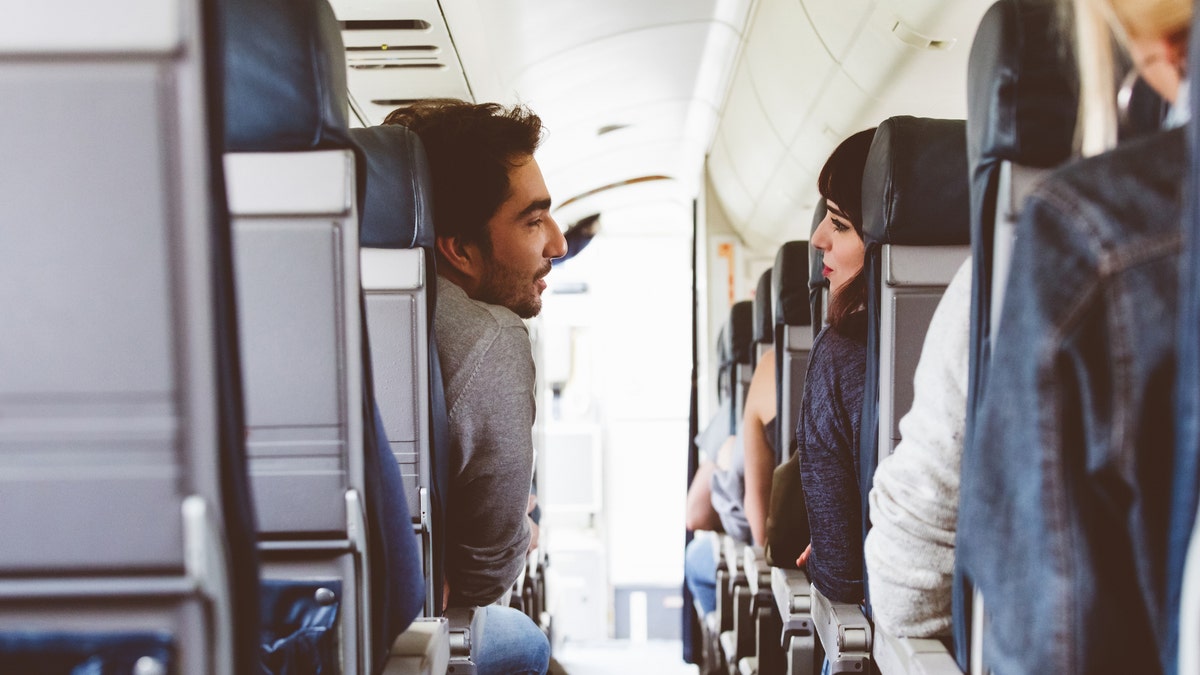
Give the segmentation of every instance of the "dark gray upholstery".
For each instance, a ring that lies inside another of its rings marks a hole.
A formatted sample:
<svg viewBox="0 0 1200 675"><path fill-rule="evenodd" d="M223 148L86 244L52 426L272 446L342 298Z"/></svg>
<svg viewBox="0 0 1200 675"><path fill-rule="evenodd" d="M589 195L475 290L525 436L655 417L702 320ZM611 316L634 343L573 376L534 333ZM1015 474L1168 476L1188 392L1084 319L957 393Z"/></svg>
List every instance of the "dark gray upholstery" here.
<svg viewBox="0 0 1200 675"><path fill-rule="evenodd" d="M810 244L808 251L809 260L808 265L808 300L810 308L810 321L814 338L824 326L828 299L828 281L823 274L823 251ZM810 232L810 243L811 234L815 233L820 223L824 220L827 210L824 198L819 200L813 216Z"/></svg>
<svg viewBox="0 0 1200 675"><path fill-rule="evenodd" d="M803 241L793 241L783 244L777 253L773 270L773 294L775 301L775 364L777 424L776 457L778 463L791 456L795 449L795 430L810 350L814 336L809 329L811 324L809 275L810 243Z"/></svg>
<svg viewBox="0 0 1200 675"><path fill-rule="evenodd" d="M365 189L360 211L360 245L365 248L405 249L418 248L432 249L434 240L432 195L427 187L430 183L429 165L422 146L416 135L405 127L396 125L384 125L350 130L351 138L360 151L365 169Z"/></svg>
<svg viewBox="0 0 1200 675"><path fill-rule="evenodd" d="M224 28L227 48L225 58L225 128L227 152L290 151L348 147L346 65L339 25L327 0L228 0L220 4L225 11Z"/></svg>
<svg viewBox="0 0 1200 675"><path fill-rule="evenodd" d="M1071 157L1078 96L1073 54L1059 39L1065 31L1055 0L998 0L983 17L972 45L968 69L968 115L967 124L972 252L972 283L970 365L966 449L972 447L973 415L983 387L1004 286L1008 272L1013 226L1024 194L1040 176ZM962 582L954 585L954 646L959 666L965 668L968 660L971 593ZM962 569L955 574L962 581Z"/></svg>
<svg viewBox="0 0 1200 675"><path fill-rule="evenodd" d="M768 269L760 275L756 288L756 293L753 300L752 337L754 345L752 355L756 366L759 354L764 350L772 346L774 339L774 330L772 292L772 270Z"/></svg>
<svg viewBox="0 0 1200 675"><path fill-rule="evenodd" d="M921 118L902 116L888 119L879 125L869 153L863 180L863 230L866 243L919 246L964 245L969 244L969 192L966 177L966 133L964 121Z"/></svg>

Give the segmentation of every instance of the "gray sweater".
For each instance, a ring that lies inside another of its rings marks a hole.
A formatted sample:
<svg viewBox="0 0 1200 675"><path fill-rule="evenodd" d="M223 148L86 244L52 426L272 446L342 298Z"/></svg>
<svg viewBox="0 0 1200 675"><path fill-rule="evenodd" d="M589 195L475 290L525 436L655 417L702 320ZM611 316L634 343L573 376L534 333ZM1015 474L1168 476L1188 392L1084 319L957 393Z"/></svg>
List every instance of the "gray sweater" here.
<svg viewBox="0 0 1200 675"><path fill-rule="evenodd" d="M968 371L968 344L970 331L971 267L969 257L950 283L933 316L914 377L914 399L912 409L898 423L903 440L877 468L869 498L872 526L864 546L874 619L880 628L901 637L929 637L947 633L951 625L951 598L961 462L965 424Z"/></svg>
<svg viewBox="0 0 1200 675"><path fill-rule="evenodd" d="M435 329L444 382L451 440L450 472L447 502L447 578L451 589L450 606L477 606L493 603L509 589L524 569L530 534L526 513L533 468L532 426L535 412L535 373L528 330L517 314L504 307L471 300L459 286L439 276Z"/></svg>

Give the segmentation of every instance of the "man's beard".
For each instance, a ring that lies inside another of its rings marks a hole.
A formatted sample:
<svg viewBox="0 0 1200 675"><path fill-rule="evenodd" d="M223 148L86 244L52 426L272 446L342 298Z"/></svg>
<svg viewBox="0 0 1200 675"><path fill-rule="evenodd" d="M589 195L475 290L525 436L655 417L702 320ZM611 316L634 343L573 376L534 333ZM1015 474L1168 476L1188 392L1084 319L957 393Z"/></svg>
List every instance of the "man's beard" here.
<svg viewBox="0 0 1200 675"><path fill-rule="evenodd" d="M532 277L520 270L506 265L489 255L479 287L478 300L506 307L524 319L532 318L540 312L542 304L541 298L534 285L536 280L549 273L551 266L549 262Z"/></svg>

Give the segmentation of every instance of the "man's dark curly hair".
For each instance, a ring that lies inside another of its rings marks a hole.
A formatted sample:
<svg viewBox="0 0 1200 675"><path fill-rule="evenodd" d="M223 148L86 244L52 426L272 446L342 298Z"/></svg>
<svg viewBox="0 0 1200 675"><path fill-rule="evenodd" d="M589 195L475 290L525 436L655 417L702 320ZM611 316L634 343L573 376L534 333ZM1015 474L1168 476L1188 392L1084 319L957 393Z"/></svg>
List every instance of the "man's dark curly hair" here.
<svg viewBox="0 0 1200 675"><path fill-rule="evenodd" d="M509 194L508 171L533 155L542 138L542 120L526 107L519 105L507 108L497 103L476 104L454 99L429 99L392 111L383 123L404 125L418 135L426 151L432 175L435 230L438 237L456 237L467 243L474 243L489 251L491 243L485 225Z"/></svg>

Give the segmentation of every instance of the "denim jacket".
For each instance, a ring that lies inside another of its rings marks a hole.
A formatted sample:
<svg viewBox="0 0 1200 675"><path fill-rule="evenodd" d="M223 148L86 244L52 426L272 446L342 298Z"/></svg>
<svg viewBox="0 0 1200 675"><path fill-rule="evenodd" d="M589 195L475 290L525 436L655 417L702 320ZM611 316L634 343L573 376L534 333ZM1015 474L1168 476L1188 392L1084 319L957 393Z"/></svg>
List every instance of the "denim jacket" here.
<svg viewBox="0 0 1200 675"><path fill-rule="evenodd" d="M1063 167L1034 191L1019 224L997 341L972 446L964 455L958 543L961 568L983 593L988 623L984 636L985 660L997 675L1024 673L1152 673L1161 671L1165 553L1173 439L1172 418L1182 185L1188 144L1182 129L1140 139L1109 153Z"/></svg>

